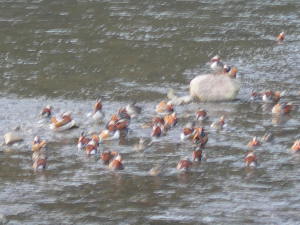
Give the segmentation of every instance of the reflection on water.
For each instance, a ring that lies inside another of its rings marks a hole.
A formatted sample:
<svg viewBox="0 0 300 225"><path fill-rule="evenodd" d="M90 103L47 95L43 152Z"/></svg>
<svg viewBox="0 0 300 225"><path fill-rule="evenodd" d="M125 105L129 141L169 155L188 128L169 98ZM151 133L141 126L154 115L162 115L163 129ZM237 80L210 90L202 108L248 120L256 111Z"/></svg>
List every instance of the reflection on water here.
<svg viewBox="0 0 300 225"><path fill-rule="evenodd" d="M271 115L272 104L248 101L252 90L261 91L267 90L286 91L283 101L292 102L297 106L300 99L299 92L299 2L294 0L275 1L154 1L150 0L106 1L14 1L0 1L1 44L0 59L0 122L2 135L20 125L24 142L11 146L0 146L0 222L6 220L13 224L100 224L153 224L260 224L297 224L299 220L299 156L288 151L298 137L299 119L297 109L288 116L278 117ZM180 95L187 94L189 81L195 76L209 71L208 60L218 53L225 62L238 68L238 77L242 85L237 101L213 103L193 103L175 108L179 118L178 125L159 141L140 151L134 149L141 136L148 141L152 129L141 127L155 115L155 105L166 97L167 89L172 88ZM134 101L143 106L143 113L131 122L128 138L101 144L100 150L120 151L124 159L125 170L118 172L109 171L97 157L87 157L76 149L76 141L82 130L88 133L99 132L104 125L95 125L86 117L97 97L102 97L106 120L122 106ZM190 143L181 143L179 139L182 128L188 121L194 120L195 111L201 107L208 111L209 119L201 124L209 131L209 140L205 152L207 160L196 165L188 173L178 173L175 168L180 158L190 157L194 148ZM51 132L46 121L40 121L38 114L46 104L52 104L56 113L70 111L81 127L64 133ZM32 171L31 142L36 134L48 141L48 167L46 171L36 172ZM275 135L273 140L264 143L256 151L259 165L257 169L244 168L243 159L247 149L246 145L253 136L262 137L267 131ZM226 118L227 128L220 131L210 129L209 125L223 114ZM284 44L276 44L275 38L283 29L287 35ZM162 173L158 176L149 176L149 170L158 165L162 165Z"/></svg>

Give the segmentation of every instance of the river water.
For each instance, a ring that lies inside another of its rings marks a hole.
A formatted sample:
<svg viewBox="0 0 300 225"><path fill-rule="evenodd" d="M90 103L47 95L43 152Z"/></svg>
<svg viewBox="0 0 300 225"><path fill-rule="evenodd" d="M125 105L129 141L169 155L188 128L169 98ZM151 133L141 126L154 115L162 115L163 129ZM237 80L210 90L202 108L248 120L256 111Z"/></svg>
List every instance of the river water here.
<svg viewBox="0 0 300 225"><path fill-rule="evenodd" d="M176 1L156 0L51 0L0 0L0 114L1 136L19 125L25 141L15 146L0 146L0 223L17 224L300 224L300 218L300 155L288 153L289 148L299 136L300 117L297 108L289 117L278 119L271 115L270 105L249 101L251 90L277 90L286 92L282 100L299 104L300 50L300 4L299 0L265 1L222 0L211 1L181 0ZM167 89L172 88L180 95L187 94L189 81L197 75L209 71L208 60L218 53L226 63L237 66L241 88L237 100L230 102L196 103L175 107L180 122L169 133L144 151L135 151L133 147L140 137L150 138L151 129L140 127L155 115L155 105L166 97ZM131 121L128 139L102 144L101 150L116 150L123 154L125 170L118 172L109 171L96 157L87 157L76 149L76 141L81 131L98 131L102 128L89 122L86 116L99 95L102 99L107 119L122 106L134 101L143 107L143 113ZM209 133L209 139L205 152L208 159L195 166L187 173L178 173L175 168L179 159L191 156L192 144L179 142L179 135L185 123L194 120L194 113L199 107L207 109L210 117L204 124ZM46 104L51 104L56 112L70 111L81 127L64 133L51 132L46 124L40 123L39 112ZM36 134L48 141L48 166L45 172L33 172L31 157L31 142ZM260 166L255 169L244 168L243 159L248 149L246 144L255 136L261 136L268 131L274 134L272 142L265 143L256 150ZM227 127L220 131L211 130L208 124L225 114ZM162 176L153 177L147 174L150 168L161 164L165 167ZM276 36L282 31L287 32L286 40L281 44L276 43Z"/></svg>

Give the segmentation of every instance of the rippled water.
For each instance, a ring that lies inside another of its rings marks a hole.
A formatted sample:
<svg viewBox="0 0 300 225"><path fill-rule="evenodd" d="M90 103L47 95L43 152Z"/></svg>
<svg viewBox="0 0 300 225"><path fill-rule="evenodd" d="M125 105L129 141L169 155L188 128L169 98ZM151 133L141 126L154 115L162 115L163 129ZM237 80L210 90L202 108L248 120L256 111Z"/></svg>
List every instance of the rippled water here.
<svg viewBox="0 0 300 225"><path fill-rule="evenodd" d="M50 1L0 0L0 74L0 113L1 136L19 125L25 142L12 146L0 146L0 220L3 216L9 224L267 224L299 224L300 156L291 154L287 151L299 136L300 119L298 110L279 121L271 115L270 105L248 101L252 90L271 90L287 91L282 101L290 101L299 106L300 47L300 2L296 0L274 1L250 1L234 0L202 1L106 0ZM212 103L195 103L176 107L180 123L166 135L143 152L134 151L133 147L140 137L149 138L151 130L140 126L155 115L154 106L166 97L167 89L172 87L181 95L187 94L189 81L197 75L209 71L207 61L218 53L227 63L238 67L241 88L237 101ZM109 171L97 158L87 157L76 150L76 140L82 129L90 132L102 129L85 118L97 96L102 97L107 118L120 107L134 101L143 106L143 114L131 121L128 139L102 144L101 150L116 150L122 153L126 170L119 172ZM180 143L179 135L185 123L194 119L195 109L206 108L211 118L203 124L209 132L209 141L205 150L207 160L196 166L188 173L178 173L175 168L179 159L191 155L193 145ZM51 132L45 122L39 121L38 114L45 104L52 104L57 113L70 110L81 127L62 134ZM31 141L37 133L48 141L48 166L47 171L36 173L31 170ZM256 149L260 165L255 169L245 169L243 163L243 158L248 149L246 145L254 135L261 136L267 131L273 132L275 139ZM228 127L221 131L211 130L208 124L225 114ZM165 169L162 176L152 177L148 175L149 168L162 163ZM277 44L274 40L283 29L287 35L284 44Z"/></svg>

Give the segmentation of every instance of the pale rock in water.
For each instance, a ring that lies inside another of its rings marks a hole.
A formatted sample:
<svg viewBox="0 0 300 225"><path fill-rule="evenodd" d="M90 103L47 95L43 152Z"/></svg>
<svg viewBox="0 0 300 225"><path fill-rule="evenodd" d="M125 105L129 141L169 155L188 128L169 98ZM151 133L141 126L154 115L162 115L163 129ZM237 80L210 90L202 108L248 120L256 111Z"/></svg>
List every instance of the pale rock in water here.
<svg viewBox="0 0 300 225"><path fill-rule="evenodd" d="M6 145L8 145L18 142L23 141L23 138L16 133L14 132L9 132L5 134L4 137L4 141Z"/></svg>
<svg viewBox="0 0 300 225"><path fill-rule="evenodd" d="M171 99L171 103L178 105L190 102L195 99L202 101L226 101L235 99L240 89L240 84L238 80L229 77L224 75L204 74L205 75L200 75L194 78L190 83L190 95L188 96L178 97L175 95L173 90L169 91L168 98Z"/></svg>

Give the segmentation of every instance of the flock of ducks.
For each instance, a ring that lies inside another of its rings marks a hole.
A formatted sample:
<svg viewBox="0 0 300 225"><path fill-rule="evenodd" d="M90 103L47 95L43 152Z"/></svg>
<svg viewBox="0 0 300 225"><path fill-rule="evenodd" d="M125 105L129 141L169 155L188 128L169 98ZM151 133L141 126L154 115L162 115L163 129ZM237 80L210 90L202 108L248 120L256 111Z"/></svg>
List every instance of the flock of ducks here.
<svg viewBox="0 0 300 225"><path fill-rule="evenodd" d="M109 121L105 121L105 114L102 109L102 103L100 99L97 99L93 107L93 112L87 115L98 123L105 123L105 129L98 133L88 136L82 131L78 139L77 145L78 151L83 152L87 155L98 155L100 144L109 140L113 140L127 136L131 120L142 112L142 108L133 103L119 109L116 113L111 116ZM142 128L152 128L151 135L151 142L147 144L145 138L140 138L139 142L134 148L141 150L158 140L162 136L167 135L169 131L177 124L178 120L174 105L170 102L162 101L154 107L158 116L153 117L151 122L144 124ZM181 171L187 171L193 166L194 162L199 162L206 158L203 151L208 141L208 134L203 126L195 126L196 122L188 122L182 130L180 137L182 142L190 142L195 146L190 159L186 158L179 160L176 168ZM292 103L279 102L284 93L269 90L261 92L252 92L250 97L253 101L257 100L273 104L272 110L272 114L280 117L288 114L296 108ZM61 132L78 126L73 119L70 112L66 112L58 116L53 116L53 108L47 105L41 112L41 116L49 119L50 125L50 129ZM46 169L47 161L46 147L47 143L38 136L33 139L32 148L32 157L34 170L42 170ZM249 149L244 159L244 163L246 167L257 167L257 157L254 149L259 146L264 142L270 141L272 137L272 133L267 133L261 138L254 137L247 145ZM99 154L99 158L109 169L116 170L122 170L124 167L121 154L115 151L104 151ZM225 75L233 79L235 78L238 71L236 67L231 67L223 63L219 56L214 56L210 62L210 66L214 74ZM207 120L208 116L207 110L200 109L195 112L195 120L201 122ZM211 128L219 130L226 126L225 117L221 116L219 119L211 124ZM296 140L292 146L291 151L296 152L300 152L300 140ZM155 167L148 172L152 175L157 175L161 172L159 167ZM277 41L282 42L285 37L284 31L277 36Z"/></svg>

